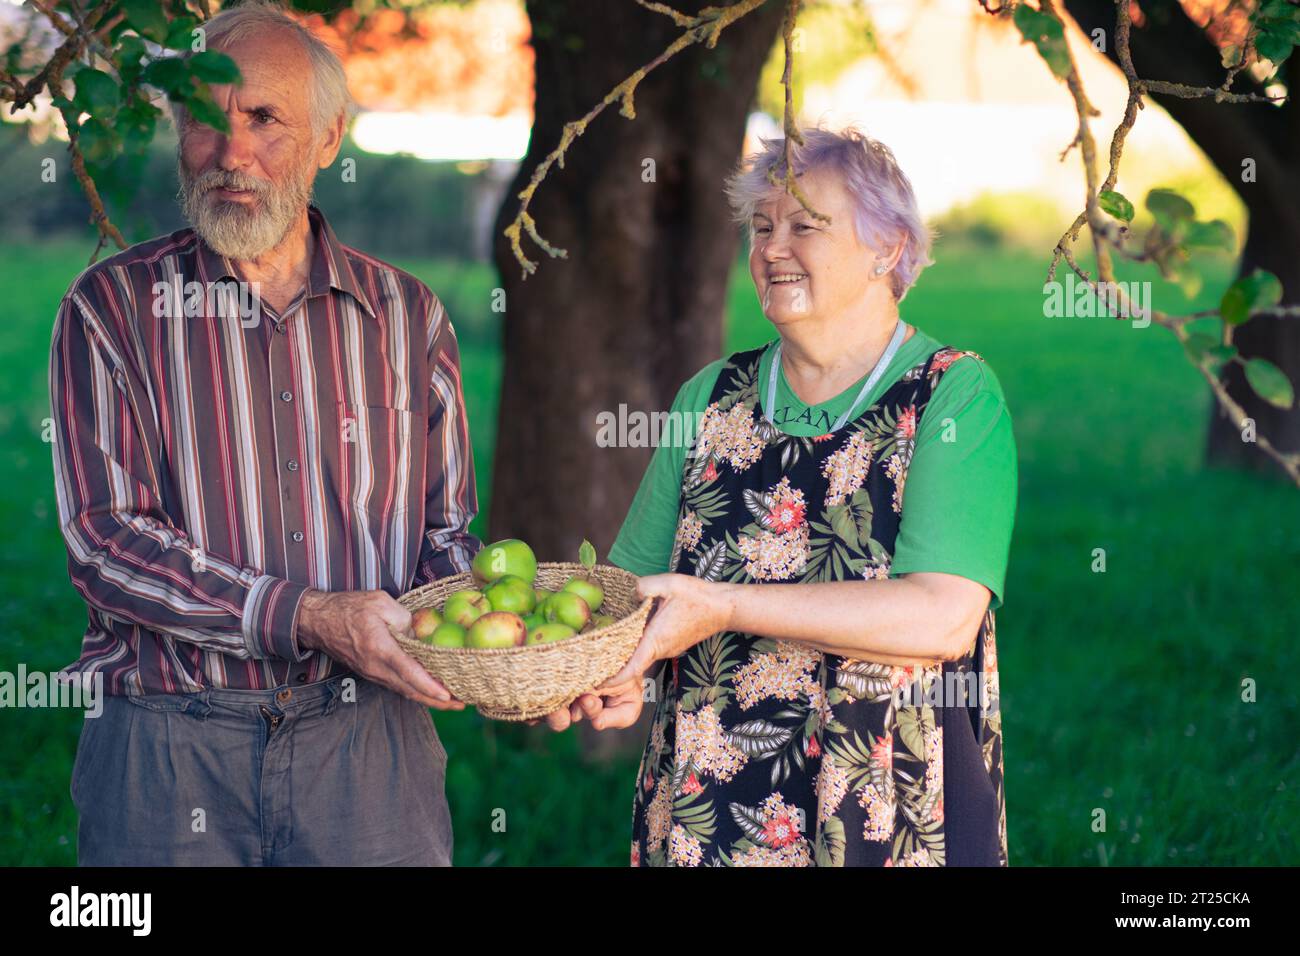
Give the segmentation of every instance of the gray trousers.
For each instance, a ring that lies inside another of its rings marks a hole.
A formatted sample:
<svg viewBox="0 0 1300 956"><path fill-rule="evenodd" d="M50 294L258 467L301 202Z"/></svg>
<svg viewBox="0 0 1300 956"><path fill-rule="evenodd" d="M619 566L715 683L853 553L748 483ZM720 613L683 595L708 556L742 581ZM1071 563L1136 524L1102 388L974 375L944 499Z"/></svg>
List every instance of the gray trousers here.
<svg viewBox="0 0 1300 956"><path fill-rule="evenodd" d="M85 866L450 865L453 845L450 815L444 792L446 755L426 707L359 677L336 677L321 682L266 691L209 689L192 695L105 696L103 713L84 721L72 774L71 796L79 814L78 863Z"/></svg>

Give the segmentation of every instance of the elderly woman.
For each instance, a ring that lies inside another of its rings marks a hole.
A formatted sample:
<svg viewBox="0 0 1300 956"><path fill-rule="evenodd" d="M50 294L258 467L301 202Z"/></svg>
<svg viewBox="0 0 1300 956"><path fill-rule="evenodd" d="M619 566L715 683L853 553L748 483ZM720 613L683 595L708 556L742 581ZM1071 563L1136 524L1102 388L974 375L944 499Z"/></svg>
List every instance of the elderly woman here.
<svg viewBox="0 0 1300 956"><path fill-rule="evenodd" d="M928 260L929 239L909 182L886 147L857 133L812 129L792 160L799 188L821 219L767 177L783 170L783 141L773 141L728 183L733 207L750 232L749 268L765 315L779 333L774 343L707 365L680 389L672 410L703 415L691 448L659 447L609 557L641 577L640 593L660 600L630 664L605 686L549 718L555 729L586 715L599 728L630 726L648 697L657 705L637 780L631 861L644 865L1007 865L993 611L1001 601L1016 495L1017 466L1011 422L997 379L978 354L944 346L900 318L898 305ZM657 682L643 693L642 676L655 668Z"/></svg>

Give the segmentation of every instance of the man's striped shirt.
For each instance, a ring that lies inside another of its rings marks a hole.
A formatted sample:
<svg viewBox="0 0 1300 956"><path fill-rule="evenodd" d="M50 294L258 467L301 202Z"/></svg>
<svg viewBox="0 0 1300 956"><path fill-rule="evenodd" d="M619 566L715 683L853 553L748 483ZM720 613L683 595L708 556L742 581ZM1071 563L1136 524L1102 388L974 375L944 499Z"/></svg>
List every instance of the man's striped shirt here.
<svg viewBox="0 0 1300 956"><path fill-rule="evenodd" d="M265 302L244 310L221 290L235 289L236 272L189 229L143 243L88 268L62 301L54 328L50 372L57 502L72 581L89 608L81 656L64 674L102 674L111 694L186 693L209 687L260 689L318 681L347 671L320 652L300 647L295 632L303 592L382 589L394 596L429 580L468 569L479 544L467 529L478 508L455 333L439 298L413 276L340 244L318 209L310 208L314 250L305 290L279 315Z"/></svg>

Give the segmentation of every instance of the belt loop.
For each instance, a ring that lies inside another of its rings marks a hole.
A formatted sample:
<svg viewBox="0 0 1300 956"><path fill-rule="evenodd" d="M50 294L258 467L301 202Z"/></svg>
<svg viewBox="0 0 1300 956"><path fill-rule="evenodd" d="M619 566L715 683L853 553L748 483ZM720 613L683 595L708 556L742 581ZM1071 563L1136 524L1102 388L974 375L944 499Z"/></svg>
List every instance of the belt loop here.
<svg viewBox="0 0 1300 956"><path fill-rule="evenodd" d="M187 696L184 712L201 720L206 719L212 709L209 702L210 690L205 689L195 694Z"/></svg>

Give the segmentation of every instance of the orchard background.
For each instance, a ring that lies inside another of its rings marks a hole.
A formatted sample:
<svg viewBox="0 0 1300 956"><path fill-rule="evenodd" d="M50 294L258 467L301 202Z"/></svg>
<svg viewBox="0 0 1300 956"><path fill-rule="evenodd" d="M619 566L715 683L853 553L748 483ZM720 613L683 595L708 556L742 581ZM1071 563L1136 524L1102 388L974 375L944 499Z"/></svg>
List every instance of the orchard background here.
<svg viewBox="0 0 1300 956"><path fill-rule="evenodd" d="M683 32L667 17L633 3L480 3L298 4L308 22L340 46L364 111L341 155L354 172L322 171L316 196L342 240L415 273L443 298L459 335L481 506L477 535L526 537L544 559L570 559L584 536L608 550L651 450L598 448L595 414L618 406L665 411L679 383L714 357L770 339L747 275L741 235L726 219L720 182L764 117L780 132L784 47L797 49L794 108L804 123L822 118L817 93L869 69L912 95L897 136L929 122L945 99L939 27L918 16L910 29L886 30L900 3L805 4L791 43L780 36L791 6L769 0L723 31L713 49L697 43L638 83L635 119L598 116L538 188L530 208L542 235L569 254L556 260L523 243L538 271L526 280L504 231L520 210L516 194L559 141L562 129ZM1155 325L1044 315L1043 277L1056 244L1090 193L1078 172L1063 187L975 188L931 215L942 237L902 316L940 340L981 352L998 372L1016 424L1021 491L1004 608L999 614L1010 851L1013 865L1294 864L1300 827L1297 666L1300 662L1300 496L1277 463L1240 441L1205 382L1205 351ZM86 615L68 579L45 441L49 337L58 300L113 225L129 243L182 226L174 199L174 134L161 118L144 134L144 106L170 83L201 100L204 86L171 76L133 87L114 58L138 34L146 52L184 43L206 4L37 4L122 28L68 65L66 91L106 219L87 227L90 203L72 171L63 116L47 92L0 123L0 284L6 305L0 382L0 518L7 536L0 558L0 671L53 671L75 658ZM1297 110L1290 104L1218 102L1152 94L1196 143L1174 182L1159 161L1133 150L1117 188L1136 206L1135 235L1169 224L1141 201L1150 188L1172 188L1195 204L1194 223L1224 222L1232 238L1153 265L1116 256L1117 279L1151 281L1152 300L1171 315L1205 314L1180 329L1221 340L1223 295L1239 276L1265 267L1281 278L1282 305L1297 302L1300 228L1296 226ZM435 715L447 753L457 865L625 864L638 732L603 737L492 723L472 712ZM74 863L77 820L67 790L81 719L77 712L0 710L0 864ZM1139 73L1171 81L1220 84L1232 58L1177 2L1142 4L1132 43ZM424 107L452 140L470 127L445 119L449 112L528 118L531 134L514 149L485 145L474 155L408 156L439 144L385 142L384 117ZM31 80L62 43L42 9L0 8L8 74ZM1252 316L1234 342L1297 380L1300 317ZM983 29L1024 50L1050 107L1073 123L1071 95L1049 68L1060 47L1025 43L1013 10L986 15ZM1103 69L1116 48L1089 49L1088 28L1115 19L1110 2L1027 5L1067 23L1080 74ZM1284 456L1300 453L1295 411L1254 393L1236 365L1224 381ZM984 149L1014 170L1021 142L952 142L945 164L953 181L984 181L967 150ZM1274 48L1282 69L1241 69L1234 91L1285 89L1296 63ZM993 57L971 55L975 79L995 87ZM79 69L101 69L117 88L72 82ZM956 4L934 0L905 6L952 18ZM1255 22L1266 6L1247 2L1222 9ZM1079 268L1095 276L1097 246L1076 250ZM1239 181L1246 149L1262 170L1253 183ZM1245 678L1258 682L1258 702L1241 701ZM1108 813L1106 833L1090 827L1096 807ZM1106 550L1106 573L1092 572L1095 548ZM1096 131L1105 154L1109 122Z"/></svg>

